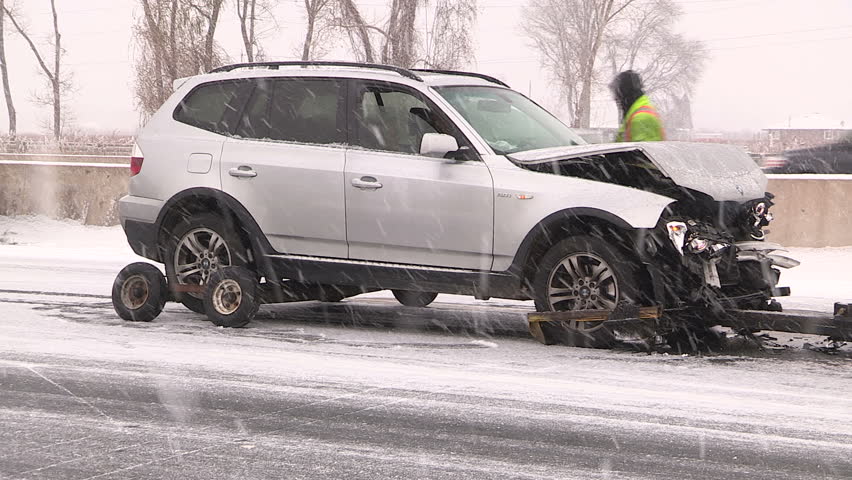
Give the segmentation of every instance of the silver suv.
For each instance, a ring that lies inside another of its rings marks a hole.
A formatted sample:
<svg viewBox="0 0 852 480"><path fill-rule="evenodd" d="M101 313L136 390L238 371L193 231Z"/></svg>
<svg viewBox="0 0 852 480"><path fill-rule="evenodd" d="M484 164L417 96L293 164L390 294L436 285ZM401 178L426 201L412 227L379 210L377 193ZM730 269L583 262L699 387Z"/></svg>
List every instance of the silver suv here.
<svg viewBox="0 0 852 480"><path fill-rule="evenodd" d="M493 77L465 72L410 70L388 66L335 62L274 62L234 65L175 82L175 92L139 133L131 167L130 194L120 200L121 221L133 250L164 265L171 292L188 308L203 313L203 284L223 266L244 266L263 284L275 285L278 293L266 302L299 299L337 300L366 291L390 288L403 305L426 306L440 293L534 300L537 310L614 310L619 304L708 305L729 302L752 308L768 308L777 290L778 267L792 264L772 251L780 247L762 241L772 196L765 192L766 179L748 155L734 147L671 142L590 145L537 104ZM591 321L556 327L579 333L577 343L601 345L612 336Z"/></svg>

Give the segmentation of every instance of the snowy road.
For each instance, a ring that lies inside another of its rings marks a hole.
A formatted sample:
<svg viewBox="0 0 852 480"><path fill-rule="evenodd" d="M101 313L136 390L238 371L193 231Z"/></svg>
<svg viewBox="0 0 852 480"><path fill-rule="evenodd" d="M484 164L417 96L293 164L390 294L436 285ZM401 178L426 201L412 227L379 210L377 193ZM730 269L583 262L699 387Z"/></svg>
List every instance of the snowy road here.
<svg viewBox="0 0 852 480"><path fill-rule="evenodd" d="M248 329L220 329L174 304L152 324L125 323L114 316L107 296L113 275L132 259L117 230L0 218L0 275L0 443L0 479L177 478L704 478L852 478L852 362L849 355L830 356L797 348L774 354L740 342L716 355L695 357L541 346L526 335L524 303L471 301L444 296L430 309L406 309L385 296L360 297L337 304L308 303L266 307ZM807 295L789 300L793 305L826 308L843 283L826 293L808 284L818 273L806 269L788 280ZM848 260L850 249L796 252L835 267ZM818 338L790 337L791 344Z"/></svg>

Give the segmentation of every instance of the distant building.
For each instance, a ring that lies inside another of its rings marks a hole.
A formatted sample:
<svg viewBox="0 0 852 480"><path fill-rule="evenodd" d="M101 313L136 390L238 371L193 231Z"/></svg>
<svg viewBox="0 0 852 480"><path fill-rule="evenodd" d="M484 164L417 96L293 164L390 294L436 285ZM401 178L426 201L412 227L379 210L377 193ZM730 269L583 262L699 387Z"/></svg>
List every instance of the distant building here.
<svg viewBox="0 0 852 480"><path fill-rule="evenodd" d="M832 119L820 114L810 114L799 117L792 117L782 124L763 129L764 135L763 142L768 152L777 153L792 149L816 146L834 142L851 133L852 133L852 125L844 121Z"/></svg>

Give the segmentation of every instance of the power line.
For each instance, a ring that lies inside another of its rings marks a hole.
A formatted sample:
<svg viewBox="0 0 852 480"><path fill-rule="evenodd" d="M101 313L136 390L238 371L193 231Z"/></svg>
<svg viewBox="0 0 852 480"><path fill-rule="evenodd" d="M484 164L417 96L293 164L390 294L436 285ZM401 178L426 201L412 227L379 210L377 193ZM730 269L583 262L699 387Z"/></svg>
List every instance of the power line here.
<svg viewBox="0 0 852 480"><path fill-rule="evenodd" d="M838 30L852 28L852 25L845 25L847 26L824 27L818 28L786 31L769 33L738 36L730 37L723 37L703 40L709 42L720 41L724 41L738 39L756 38L760 37L775 36L810 32L834 30Z"/></svg>

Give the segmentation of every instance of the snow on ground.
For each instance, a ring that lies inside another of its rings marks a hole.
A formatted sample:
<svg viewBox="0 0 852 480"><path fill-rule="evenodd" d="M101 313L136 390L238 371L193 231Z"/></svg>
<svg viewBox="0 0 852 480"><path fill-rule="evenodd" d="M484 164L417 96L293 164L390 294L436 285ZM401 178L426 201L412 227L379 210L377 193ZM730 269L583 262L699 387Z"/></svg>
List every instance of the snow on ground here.
<svg viewBox="0 0 852 480"><path fill-rule="evenodd" d="M132 384L157 383L158 393L172 409L177 423L196 407L198 395L173 393L191 383L208 383L223 389L244 381L242 388L281 395L303 391L322 398L310 404L365 401L367 405L356 410L401 418L439 439L454 425L469 426L472 438L487 425L496 424L496 439L504 426L529 431L533 443L548 424L580 444L593 435L612 436L615 453L621 443L660 445L662 460L637 459L651 462L646 478L653 478L695 452L702 461L706 451L716 456L696 467L712 472L695 478L726 478L719 474L731 464L727 478L760 473L764 467L744 471L736 457L806 462L816 458L834 478L847 478L852 441L849 356L832 356L803 351L796 355L742 354L736 350L706 357L542 346L527 336L522 311L530 302L476 301L468 297L442 295L429 309L410 309L386 298L352 299L335 305L307 302L265 307L248 329L220 329L176 304L169 304L160 318L148 324L123 322L115 316L108 299L113 277L125 264L142 260L130 251L120 227L90 227L38 217L0 217L0 377L19 371L49 372L51 376L72 372L91 378L112 375ZM804 265L782 275L798 296L783 301L797 306L827 309L834 300L849 299L852 247L824 249L790 249L790 256L801 259ZM544 478L593 478L588 470L568 475L562 470L533 475ZM502 322L509 334L489 334L486 325ZM395 457L404 446L390 449L386 456ZM32 422L29 411L17 415ZM512 473L514 465L499 467Z"/></svg>
<svg viewBox="0 0 852 480"><path fill-rule="evenodd" d="M100 273L111 270L115 274L126 264L137 261L148 261L132 253L120 226L104 227L86 226L74 221L53 220L42 216L20 216L16 217L0 217L0 289L15 290L36 290L109 295L112 281L104 281ZM788 255L801 261L802 266L782 272L781 285L792 287L793 296L781 300L787 308L831 311L834 301L852 301L852 261L852 246L827 248L789 248ZM497 299L481 301L469 297L443 294L438 299L442 302L487 305L531 306L531 303ZM70 258L75 260L74 270L79 280L73 283L66 282L61 274ZM27 262L29 274L23 277L16 271L15 275L4 274L4 267L9 273L9 265L17 264ZM391 298L387 291L364 295L370 298ZM78 267L81 260L90 263L91 276Z"/></svg>

